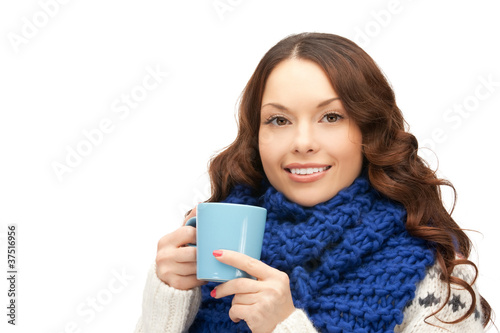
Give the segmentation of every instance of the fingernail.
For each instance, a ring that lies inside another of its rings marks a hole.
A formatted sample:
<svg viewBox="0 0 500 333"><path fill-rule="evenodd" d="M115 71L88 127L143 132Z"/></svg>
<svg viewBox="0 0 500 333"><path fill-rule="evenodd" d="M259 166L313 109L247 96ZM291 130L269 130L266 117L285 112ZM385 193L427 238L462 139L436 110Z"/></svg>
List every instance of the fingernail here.
<svg viewBox="0 0 500 333"><path fill-rule="evenodd" d="M211 297L215 298L216 296L216 289L213 289L210 294Z"/></svg>
<svg viewBox="0 0 500 333"><path fill-rule="evenodd" d="M221 254L224 253L220 250L215 250L214 249L213 254L215 257L219 257L223 255Z"/></svg>

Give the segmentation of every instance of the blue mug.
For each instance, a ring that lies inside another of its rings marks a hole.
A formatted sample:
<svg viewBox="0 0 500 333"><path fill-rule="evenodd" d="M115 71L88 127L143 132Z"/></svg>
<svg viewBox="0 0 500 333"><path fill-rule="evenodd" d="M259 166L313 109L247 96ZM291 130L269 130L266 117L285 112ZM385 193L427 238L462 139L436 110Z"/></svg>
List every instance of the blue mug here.
<svg viewBox="0 0 500 333"><path fill-rule="evenodd" d="M197 253L197 279L209 281L222 282L241 277L252 278L249 274L233 267L219 262L212 254L214 250L231 250L239 252L260 260L267 210L261 207L240 204L216 203L198 203L197 210L197 215L186 222L186 226L196 227Z"/></svg>

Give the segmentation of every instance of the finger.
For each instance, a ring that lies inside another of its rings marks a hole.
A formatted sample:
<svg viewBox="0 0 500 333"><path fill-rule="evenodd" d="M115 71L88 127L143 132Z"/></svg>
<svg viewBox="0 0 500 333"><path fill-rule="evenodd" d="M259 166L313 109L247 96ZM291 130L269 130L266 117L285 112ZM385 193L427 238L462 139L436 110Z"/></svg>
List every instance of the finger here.
<svg viewBox="0 0 500 333"><path fill-rule="evenodd" d="M196 249L197 248L188 246L186 247L181 247L176 250L175 251L175 255L174 260L179 263L192 263L192 262L196 263Z"/></svg>
<svg viewBox="0 0 500 333"><path fill-rule="evenodd" d="M207 283L206 281L202 281L197 279L196 275L191 275L187 276L175 275L177 276L170 277L170 278L167 283L170 286L176 289L183 290L188 290L203 285Z"/></svg>
<svg viewBox="0 0 500 333"><path fill-rule="evenodd" d="M239 278L237 279L231 280L220 285L215 288L215 298L220 298L225 297L230 295L243 294L256 293L260 291L260 286L258 281L252 279L246 278Z"/></svg>
<svg viewBox="0 0 500 333"><path fill-rule="evenodd" d="M158 245L158 249L165 246L169 246L180 247L185 245L189 243L196 243L196 229L192 227L188 226L184 226L165 236L159 241Z"/></svg>
<svg viewBox="0 0 500 333"><path fill-rule="evenodd" d="M241 253L229 250L219 250L213 252L216 259L225 264L232 266L241 270L255 277L260 280L264 280L274 275L277 270L265 264L259 260L253 258Z"/></svg>
<svg viewBox="0 0 500 333"><path fill-rule="evenodd" d="M252 305L257 303L258 299L258 294L256 293L252 293L248 294L236 294L233 299L232 301L232 305Z"/></svg>
<svg viewBox="0 0 500 333"><path fill-rule="evenodd" d="M196 275L197 271L196 261L192 263L176 263L173 265L173 269L175 269L176 274L183 276L185 276Z"/></svg>
<svg viewBox="0 0 500 333"><path fill-rule="evenodd" d="M248 308L249 310L249 305L242 305L236 304L231 307L229 311L229 316L232 321L236 323L240 321L241 320L245 320L245 316L249 313Z"/></svg>
<svg viewBox="0 0 500 333"><path fill-rule="evenodd" d="M159 277L160 275L162 279L168 279L169 276L173 276L177 275L186 276L193 275L197 274L196 263L184 263L168 262L164 263L160 262L157 266L156 270Z"/></svg>

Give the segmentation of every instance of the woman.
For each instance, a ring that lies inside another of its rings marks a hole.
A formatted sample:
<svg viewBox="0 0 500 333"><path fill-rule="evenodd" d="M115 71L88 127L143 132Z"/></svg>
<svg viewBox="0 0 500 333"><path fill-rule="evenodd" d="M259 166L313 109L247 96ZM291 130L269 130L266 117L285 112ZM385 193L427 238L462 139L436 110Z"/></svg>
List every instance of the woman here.
<svg viewBox="0 0 500 333"><path fill-rule="evenodd" d="M159 241L156 263L149 275L144 295L143 314L135 332L317 332L443 332L447 329L454 332L480 332L489 323L491 309L475 288L476 266L468 260L471 242L443 207L439 186L452 184L437 178L435 174L417 154L418 146L416 138L404 130L405 121L395 102L394 93L373 60L353 42L334 34L306 33L287 37L270 49L260 62L245 88L240 105L238 137L229 147L212 159L209 169L213 196L208 200L257 205L269 209L261 263L238 253L221 249L213 253L218 260L246 271L258 279L237 279L218 285L196 280L195 249L184 245L195 241L195 229L183 226ZM197 214L194 209L186 218Z"/></svg>

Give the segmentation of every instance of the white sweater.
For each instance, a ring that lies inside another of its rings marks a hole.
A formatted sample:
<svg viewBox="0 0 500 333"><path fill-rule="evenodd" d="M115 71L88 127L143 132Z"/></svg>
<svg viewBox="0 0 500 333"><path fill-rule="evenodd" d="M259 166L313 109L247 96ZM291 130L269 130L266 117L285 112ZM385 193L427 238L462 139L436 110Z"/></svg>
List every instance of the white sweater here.
<svg viewBox="0 0 500 333"><path fill-rule="evenodd" d="M462 332L467 333L484 332L482 325L482 310L480 306L480 298L474 283L473 288L476 295L476 308L473 314L463 321L452 325L443 323L438 320L452 321L457 319L467 311L471 302L471 297L469 292L454 285L451 286L451 294L447 305L435 316L426 318L442 306L447 294L447 286L439 277L441 271L437 263L428 269L425 277L417 286L415 297L405 309L403 323L396 326L394 332L427 332L431 333L452 332ZM201 294L200 287L187 291L177 290L163 283L156 275L156 267L154 264L149 271L143 296L142 315L136 326L135 333L175 333L186 332L194 320L201 302ZM292 332L314 333L318 332L303 310L298 309L275 328L273 333L285 333ZM471 283L474 277L474 271L469 265L457 265L452 274Z"/></svg>

